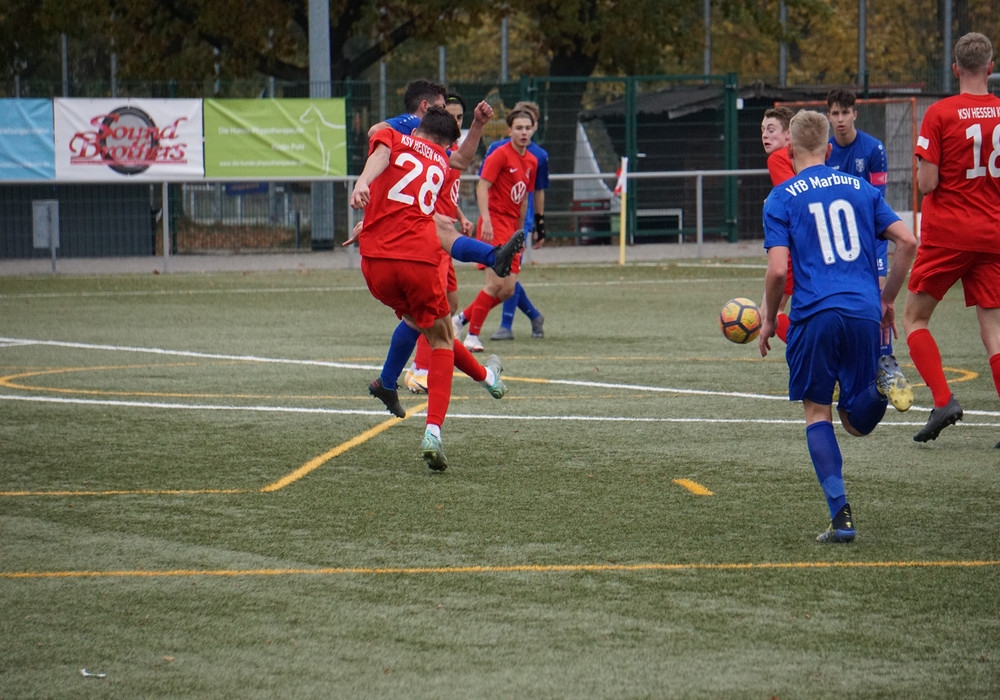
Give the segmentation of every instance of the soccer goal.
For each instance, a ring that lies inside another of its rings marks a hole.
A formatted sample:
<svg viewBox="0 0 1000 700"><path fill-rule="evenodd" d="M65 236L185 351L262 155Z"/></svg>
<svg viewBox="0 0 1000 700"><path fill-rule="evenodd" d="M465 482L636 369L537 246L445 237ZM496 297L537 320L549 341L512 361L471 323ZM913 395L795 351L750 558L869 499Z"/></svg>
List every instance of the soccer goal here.
<svg viewBox="0 0 1000 700"><path fill-rule="evenodd" d="M917 161L914 150L918 135L917 99L913 97L901 98L857 99L855 106L858 116L855 124L857 128L879 139L885 145L888 162L888 179L886 191L886 200L905 222L908 218L913 231L917 232L918 191L917 184ZM776 102L775 106L785 106L795 111L802 109L813 109L824 113L829 109L825 100Z"/></svg>

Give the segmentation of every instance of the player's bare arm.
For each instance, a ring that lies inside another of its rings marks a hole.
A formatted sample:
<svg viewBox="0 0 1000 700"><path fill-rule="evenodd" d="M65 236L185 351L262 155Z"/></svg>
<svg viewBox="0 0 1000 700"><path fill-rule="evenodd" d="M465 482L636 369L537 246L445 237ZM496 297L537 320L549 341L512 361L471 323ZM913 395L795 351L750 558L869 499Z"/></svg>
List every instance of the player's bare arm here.
<svg viewBox="0 0 1000 700"><path fill-rule="evenodd" d="M881 326L884 333L891 329L893 336L898 338L895 322L894 302L905 282L906 277L915 258L918 244L913 232L901 221L895 221L883 234L885 238L893 242L895 246L892 263L881 292L883 316Z"/></svg>
<svg viewBox="0 0 1000 700"><path fill-rule="evenodd" d="M481 179L477 182L476 191L476 198L482 224L480 231L480 238L485 242L492 242L493 238L493 229L489 211L488 201L489 197L488 192L493 183L485 179Z"/></svg>
<svg viewBox="0 0 1000 700"><path fill-rule="evenodd" d="M459 208L458 213L458 221L462 234L467 236L472 235L475 227L474 223L465 216L463 212Z"/></svg>
<svg viewBox="0 0 1000 700"><path fill-rule="evenodd" d="M390 148L384 144L379 144L374 152L369 156L362 173L359 177L352 192L350 204L353 209L363 209L370 201L370 183L388 167L390 158Z"/></svg>
<svg viewBox="0 0 1000 700"><path fill-rule="evenodd" d="M388 122L384 121L381 121L369 128L368 135L369 140L375 133L381 130L387 128L391 128Z"/></svg>
<svg viewBox="0 0 1000 700"><path fill-rule="evenodd" d="M762 325L758 340L759 349L762 357L766 357L770 348L770 338L776 335L778 306L783 293L787 272L789 249L783 246L772 246L768 251L768 263L765 278L765 286L764 303L761 308L762 316Z"/></svg>
<svg viewBox="0 0 1000 700"><path fill-rule="evenodd" d="M917 184L920 192L925 195L933 191L937 186L939 182L939 169L937 165L921 158L918 162Z"/></svg>
<svg viewBox="0 0 1000 700"><path fill-rule="evenodd" d="M349 238L342 243L342 247L349 247L357 242L363 227L363 219L357 222L354 226L351 234Z"/></svg>
<svg viewBox="0 0 1000 700"><path fill-rule="evenodd" d="M449 164L454 168L465 170L472 162L482 136L483 127L493 118L493 109L487 102L481 101L474 110L474 119L467 135L458 149L452 152L449 158Z"/></svg>

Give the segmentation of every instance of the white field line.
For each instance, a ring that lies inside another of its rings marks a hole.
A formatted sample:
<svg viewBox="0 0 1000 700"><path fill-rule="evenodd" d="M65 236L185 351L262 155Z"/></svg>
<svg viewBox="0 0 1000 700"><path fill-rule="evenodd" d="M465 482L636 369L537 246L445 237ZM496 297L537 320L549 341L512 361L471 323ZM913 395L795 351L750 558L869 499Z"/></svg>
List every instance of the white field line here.
<svg viewBox="0 0 1000 700"><path fill-rule="evenodd" d="M81 399L56 397L5 395L0 394L0 401L15 401L113 407L205 411L221 411L333 415L386 416L386 410L337 409L290 406L246 406L215 404L196 404L138 401ZM579 422L627 423L717 424L802 425L803 419L715 418L693 417L682 418L670 417L589 416L585 415L520 415L453 413L449 412L448 419L550 421ZM923 427L924 421L892 421L883 421L881 425ZM975 423L964 421L955 425L967 428L973 427L998 428L998 423ZM1000 418L1000 412L966 411L966 415L973 414ZM410 417L425 416L425 411L410 414Z"/></svg>
<svg viewBox="0 0 1000 700"><path fill-rule="evenodd" d="M160 348L149 348L37 340L6 338L0 337L0 346L21 346L38 345L78 349L141 353L192 358L251 362L317 366L350 369L380 370L381 366L357 364L315 360L301 360L282 358L274 358L246 355L233 355L164 349Z"/></svg>
<svg viewBox="0 0 1000 700"><path fill-rule="evenodd" d="M243 294L266 294L352 292L368 292L367 286L343 286L274 288L198 289L113 291L14 293L0 294L0 300L11 299L106 298L123 297L141 297ZM743 277L735 278L710 278L655 280L619 280L564 282L532 282L532 288L541 287L609 287L651 285L664 285L742 281ZM692 267L725 267L755 269L766 269L766 266L720 265L702 265L686 264L677 266Z"/></svg>
<svg viewBox="0 0 1000 700"><path fill-rule="evenodd" d="M304 287L282 288L249 288L227 289L194 289L129 291L121 290L112 291L20 293L0 294L0 299L13 299L84 298L143 297L208 295L273 293L277 294L290 293L302 293L362 291L368 292L367 286L346 286L344 287Z"/></svg>
<svg viewBox="0 0 1000 700"><path fill-rule="evenodd" d="M52 403L187 410L214 410L303 413L339 415L383 415L383 410L335 409L286 406L240 406L213 404L189 404L161 402L81 399L9 395L0 395L0 400L45 402ZM380 366L312 360L300 360L148 348L8 338L0 337L0 347L40 345L79 349L142 353L221 360L304 365L378 371ZM606 416L582 416L568 415L540 416L448 413L450 418L466 419L543 420L672 423L710 423L727 424L745 422L760 424L801 424L799 420L732 418L734 419ZM738 392L728 392L626 384L550 379L549 383L570 386L691 395L728 397L787 402L786 397ZM966 410L964 414L1000 418L1000 411L978 411ZM989 423L971 423L963 421L962 425L969 427L997 427ZM911 425L922 426L923 422L899 422L892 420L892 425ZM910 411L927 412L931 409L914 406Z"/></svg>

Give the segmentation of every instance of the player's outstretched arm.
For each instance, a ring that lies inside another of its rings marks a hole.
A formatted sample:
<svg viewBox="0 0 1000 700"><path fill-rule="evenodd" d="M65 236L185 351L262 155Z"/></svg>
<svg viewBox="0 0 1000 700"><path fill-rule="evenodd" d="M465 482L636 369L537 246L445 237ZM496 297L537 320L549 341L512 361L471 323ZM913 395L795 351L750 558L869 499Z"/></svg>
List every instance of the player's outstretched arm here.
<svg viewBox="0 0 1000 700"><path fill-rule="evenodd" d="M370 201L370 184L389 166L390 152L389 146L380 143L369 157L362 172L355 184L350 201L351 207L357 209L365 207Z"/></svg>
<svg viewBox="0 0 1000 700"><path fill-rule="evenodd" d="M481 101L474 110L474 119L467 135L458 149L452 152L449 159L450 166L464 171L472 163L481 138L484 125L493 118L493 109L487 102Z"/></svg>
<svg viewBox="0 0 1000 700"><path fill-rule="evenodd" d="M381 130L387 128L391 128L391 125L387 121L382 121L375 124L369 129L368 134L369 139L376 133Z"/></svg>

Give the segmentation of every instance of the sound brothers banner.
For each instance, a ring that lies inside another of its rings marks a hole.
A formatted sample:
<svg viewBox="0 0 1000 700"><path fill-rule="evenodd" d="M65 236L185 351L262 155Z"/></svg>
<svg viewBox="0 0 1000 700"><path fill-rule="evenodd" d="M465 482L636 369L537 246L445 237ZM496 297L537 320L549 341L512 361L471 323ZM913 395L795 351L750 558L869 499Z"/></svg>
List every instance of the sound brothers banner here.
<svg viewBox="0 0 1000 700"><path fill-rule="evenodd" d="M185 181L202 180L204 172L202 124L202 99L66 99L56 98L54 102L55 122L56 179L62 181L117 182L126 181Z"/></svg>
<svg viewBox="0 0 1000 700"><path fill-rule="evenodd" d="M343 98L322 99L233 99L204 101L205 145L205 176L212 177L256 179L270 177L304 177L342 176L347 174L346 107Z"/></svg>
<svg viewBox="0 0 1000 700"><path fill-rule="evenodd" d="M52 180L55 176L55 160L53 134L53 111L51 99L0 99L0 181L35 180Z"/></svg>

